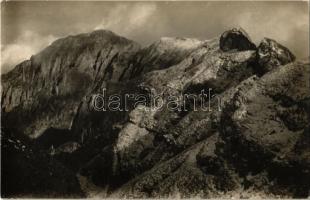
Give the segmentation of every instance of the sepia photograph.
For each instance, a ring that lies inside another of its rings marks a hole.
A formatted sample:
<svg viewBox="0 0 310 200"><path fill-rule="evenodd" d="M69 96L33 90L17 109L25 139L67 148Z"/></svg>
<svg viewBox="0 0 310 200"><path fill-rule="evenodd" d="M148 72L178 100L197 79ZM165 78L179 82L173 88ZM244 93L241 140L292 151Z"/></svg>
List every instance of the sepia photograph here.
<svg viewBox="0 0 310 200"><path fill-rule="evenodd" d="M105 199L253 199L310 199L310 67L309 44L309 0L283 1L73 1L26 1L4 0L1 4L1 88L1 198L36 199L84 199L88 198Z"/></svg>

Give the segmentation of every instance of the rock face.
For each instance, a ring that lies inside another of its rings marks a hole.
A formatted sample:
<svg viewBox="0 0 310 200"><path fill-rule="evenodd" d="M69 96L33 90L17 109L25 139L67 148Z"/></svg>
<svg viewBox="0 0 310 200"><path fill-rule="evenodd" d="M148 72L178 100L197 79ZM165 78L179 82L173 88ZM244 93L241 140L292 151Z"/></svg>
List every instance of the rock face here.
<svg viewBox="0 0 310 200"><path fill-rule="evenodd" d="M256 48L255 44L252 43L249 37L245 31L240 28L238 29L234 28L225 32L221 35L220 42L220 47L223 51L236 50L242 51L245 50L255 50Z"/></svg>
<svg viewBox="0 0 310 200"><path fill-rule="evenodd" d="M310 73L309 62L296 62L293 54L286 48L271 39L264 39L257 48L242 29L233 29L212 40L203 41L181 38L164 38L148 47L142 49L135 43L108 31L100 31L70 37L58 40L37 55L17 66L14 70L3 76L3 92L2 97L3 123L13 136L19 138L36 150L50 155L60 165L71 173L78 175L84 194L102 197L205 197L209 198L224 197L308 197L310 187L309 183L310 159L309 149ZM152 107L150 98L137 106L133 100L128 100L128 109L100 111L93 108L96 95L104 93L106 98L116 95L135 94L157 95L162 101L162 109ZM184 94L198 95L203 90L209 91L208 109L196 106L200 101L191 100L185 101ZM173 94L182 109L169 109L169 99ZM54 186L50 186L58 194L64 194ZM21 191L15 191L14 195L21 195Z"/></svg>
<svg viewBox="0 0 310 200"><path fill-rule="evenodd" d="M32 138L36 138L49 128L64 129L70 129L73 120L81 100L84 96L91 92L92 89L98 87L107 80L114 81L118 81L129 77L128 73L131 67L131 58L140 48L138 44L116 35L109 31L96 31L92 33L77 35L57 40L41 52L20 64L10 72L2 77L2 85L3 89L2 100L2 109L7 113L14 113L14 126L18 132L22 132ZM19 124L17 128L15 122ZM15 116L22 116L17 118Z"/></svg>
<svg viewBox="0 0 310 200"><path fill-rule="evenodd" d="M167 68L180 62L192 51L201 45L203 42L196 39L186 38L175 38L163 37L158 41L154 43L148 47L143 49L137 54L136 59L137 63L135 63L133 75L144 73L155 70Z"/></svg>
<svg viewBox="0 0 310 200"><path fill-rule="evenodd" d="M286 64L294 61L295 60L295 56L285 47L273 40L268 38L264 38L260 44L258 48L259 63L262 68L263 73L265 73L281 65L285 65Z"/></svg>

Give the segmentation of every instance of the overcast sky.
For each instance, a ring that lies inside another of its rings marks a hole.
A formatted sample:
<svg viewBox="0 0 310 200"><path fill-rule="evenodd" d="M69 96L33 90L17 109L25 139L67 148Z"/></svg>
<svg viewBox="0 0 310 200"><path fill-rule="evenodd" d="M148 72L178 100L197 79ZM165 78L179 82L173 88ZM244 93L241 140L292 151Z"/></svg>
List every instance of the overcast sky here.
<svg viewBox="0 0 310 200"><path fill-rule="evenodd" d="M98 29L109 29L121 35L134 40L145 46L164 36L194 37L202 40L214 37L231 27L240 26L247 31L256 44L264 37L272 38L290 48L297 57L302 58L309 56L309 13L308 2L304 1L278 2L182 2L83 2L47 2L15 2L2 2L1 9L1 37L2 73L6 72L22 61L37 53L57 38L80 33L92 31Z"/></svg>

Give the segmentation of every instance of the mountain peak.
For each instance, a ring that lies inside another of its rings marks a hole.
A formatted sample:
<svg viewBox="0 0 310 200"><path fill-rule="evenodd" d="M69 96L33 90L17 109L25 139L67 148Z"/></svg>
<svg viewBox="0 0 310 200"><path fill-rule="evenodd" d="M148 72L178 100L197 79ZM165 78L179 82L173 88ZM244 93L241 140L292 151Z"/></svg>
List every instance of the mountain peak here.
<svg viewBox="0 0 310 200"><path fill-rule="evenodd" d="M202 41L199 40L194 38L173 37L172 37L161 37L159 41L157 42L156 43L157 48L162 49L160 48L166 49L170 49L174 48L181 49L191 49L195 48L201 44L202 44Z"/></svg>
<svg viewBox="0 0 310 200"><path fill-rule="evenodd" d="M67 45L74 44L79 45L84 44L108 42L111 43L122 43L126 44L130 42L134 42L129 40L124 37L120 36L109 30L101 29L100 30L96 30L92 32L78 34L76 35L70 35L66 37L59 39L55 41L50 45L53 46Z"/></svg>
<svg viewBox="0 0 310 200"><path fill-rule="evenodd" d="M246 31L241 28L233 28L231 29L226 31L221 35L220 40L220 47L223 51L227 51L235 49L240 50L256 50L256 46L255 45L251 40L249 36L246 32Z"/></svg>

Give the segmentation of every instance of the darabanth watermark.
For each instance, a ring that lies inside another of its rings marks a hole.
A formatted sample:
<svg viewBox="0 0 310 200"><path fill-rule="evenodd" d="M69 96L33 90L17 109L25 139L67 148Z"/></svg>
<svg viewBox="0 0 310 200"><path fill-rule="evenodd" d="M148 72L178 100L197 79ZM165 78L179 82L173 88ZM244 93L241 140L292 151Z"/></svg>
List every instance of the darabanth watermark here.
<svg viewBox="0 0 310 200"><path fill-rule="evenodd" d="M101 94L93 94L91 101L91 108L96 111L128 111L132 108L135 108L139 106L151 111L161 110L165 108L171 111L177 111L181 112L185 111L209 111L207 112L216 111L221 111L222 101L220 97L212 93L212 88L205 89L201 90L199 94L191 94L169 95L164 95L166 96L155 94L151 92L147 94L131 94L127 93L122 95L119 94L107 95L107 89L103 88Z"/></svg>

